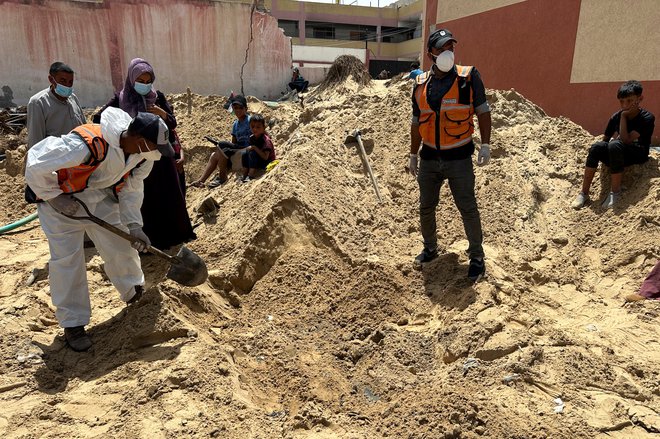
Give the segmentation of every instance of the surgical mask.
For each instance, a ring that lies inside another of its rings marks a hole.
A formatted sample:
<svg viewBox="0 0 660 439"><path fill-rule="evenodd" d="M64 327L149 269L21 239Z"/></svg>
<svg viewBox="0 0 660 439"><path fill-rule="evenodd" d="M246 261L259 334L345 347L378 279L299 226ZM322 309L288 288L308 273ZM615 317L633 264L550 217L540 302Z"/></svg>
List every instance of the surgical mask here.
<svg viewBox="0 0 660 439"><path fill-rule="evenodd" d="M143 96L148 94L152 89L152 83L148 83L146 84L137 82L134 84L134 88L138 94L143 95Z"/></svg>
<svg viewBox="0 0 660 439"><path fill-rule="evenodd" d="M449 72L454 65L454 52L449 50L445 50L445 51L436 56L435 64L440 71L445 72Z"/></svg>
<svg viewBox="0 0 660 439"><path fill-rule="evenodd" d="M58 83L57 82L54 91L56 94L62 97L67 98L71 95L73 91L73 87L68 87Z"/></svg>
<svg viewBox="0 0 660 439"><path fill-rule="evenodd" d="M140 153L139 153L142 158L148 161L159 161L162 155L157 149L150 151L146 145L146 144L139 143L138 146ZM144 146L147 151L145 152L142 151L142 145L144 145Z"/></svg>

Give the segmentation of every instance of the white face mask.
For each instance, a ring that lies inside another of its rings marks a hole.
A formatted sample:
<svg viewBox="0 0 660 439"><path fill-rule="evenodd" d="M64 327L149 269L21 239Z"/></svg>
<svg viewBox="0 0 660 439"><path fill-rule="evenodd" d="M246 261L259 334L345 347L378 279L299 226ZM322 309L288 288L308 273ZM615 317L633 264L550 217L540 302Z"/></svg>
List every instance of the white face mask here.
<svg viewBox="0 0 660 439"><path fill-rule="evenodd" d="M140 153L139 153L142 158L148 161L159 161L162 155L161 154L157 149L149 151L147 146L145 144L144 146L146 150L144 153L142 150L142 143L139 143L138 146Z"/></svg>
<svg viewBox="0 0 660 439"><path fill-rule="evenodd" d="M435 64L440 71L445 72L449 72L454 65L454 52L449 50L445 50L445 51L439 54L436 58Z"/></svg>

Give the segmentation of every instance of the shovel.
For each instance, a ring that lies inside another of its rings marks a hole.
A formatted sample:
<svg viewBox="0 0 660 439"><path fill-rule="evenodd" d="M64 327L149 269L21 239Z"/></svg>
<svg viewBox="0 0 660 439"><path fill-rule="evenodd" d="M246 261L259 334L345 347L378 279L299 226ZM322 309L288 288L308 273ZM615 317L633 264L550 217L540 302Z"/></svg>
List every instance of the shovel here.
<svg viewBox="0 0 660 439"><path fill-rule="evenodd" d="M378 199L379 203L382 203L382 199L376 178L373 172L361 139L361 134L360 130L355 130L352 134L348 135L344 143L347 144L358 143L359 148L360 152L365 164L373 186Z"/></svg>
<svg viewBox="0 0 660 439"><path fill-rule="evenodd" d="M207 268L203 260L197 255L183 245L176 256L171 256L152 246L148 246L147 251L171 263L171 265L166 275L167 277L184 286L196 286L205 282L208 276ZM64 215L70 218L78 220L89 220L109 231L133 243L140 240L115 226L110 224L95 216L91 213L85 203L74 197L74 200L82 206L88 216L76 216Z"/></svg>

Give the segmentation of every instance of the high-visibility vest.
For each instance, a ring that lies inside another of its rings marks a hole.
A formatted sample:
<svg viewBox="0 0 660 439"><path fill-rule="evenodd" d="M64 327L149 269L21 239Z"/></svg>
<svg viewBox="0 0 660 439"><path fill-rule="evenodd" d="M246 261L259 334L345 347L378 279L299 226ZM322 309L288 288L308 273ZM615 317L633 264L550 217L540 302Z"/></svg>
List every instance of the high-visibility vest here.
<svg viewBox="0 0 660 439"><path fill-rule="evenodd" d="M419 131L425 145L441 150L453 149L471 143L474 130L473 118L474 114L471 78L472 66L462 66L456 65L457 77L448 91L441 99L439 111L434 111L429 105L427 98L427 88L433 75L432 71L425 72L415 77L417 86L415 93L415 99L420 110L419 125Z"/></svg>
<svg viewBox="0 0 660 439"><path fill-rule="evenodd" d="M73 129L70 133L78 135L85 143L89 149L90 153L90 157L88 161L77 166L57 170L58 184L63 192L71 194L80 192L87 188L89 179L94 171L106 157L108 149L108 142L102 138L101 127L99 124L84 124Z"/></svg>
<svg viewBox="0 0 660 439"><path fill-rule="evenodd" d="M81 192L87 188L89 179L92 174L106 157L108 149L108 144L106 140L102 138L101 128L99 124L85 124L73 129L70 133L78 135L85 143L90 151L90 159L86 162L74 167L57 170L58 180L58 184L64 193L69 193L71 194ZM111 187L116 197L121 190L132 171L130 171ZM139 167L146 160L142 160L137 164L135 168Z"/></svg>

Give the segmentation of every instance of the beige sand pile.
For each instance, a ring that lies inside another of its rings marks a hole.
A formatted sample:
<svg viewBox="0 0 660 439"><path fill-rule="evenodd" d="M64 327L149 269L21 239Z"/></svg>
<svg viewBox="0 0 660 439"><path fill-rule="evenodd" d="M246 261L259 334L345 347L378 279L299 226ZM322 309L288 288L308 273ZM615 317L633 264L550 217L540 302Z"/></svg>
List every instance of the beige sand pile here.
<svg viewBox="0 0 660 439"><path fill-rule="evenodd" d="M577 213L568 207L578 185L587 148L594 138L569 120L549 117L514 91L489 91L494 123L492 164L477 170L477 188L485 234L489 277L475 286L466 281L466 243L459 215L444 187L439 212L439 236L444 255L419 272L410 263L421 247L417 215L418 186L405 171L409 148L410 84L402 80L362 86L349 78L314 101L274 108L251 99L250 109L267 114L281 163L263 178L243 185L233 179L219 189L189 189L190 213L209 195L221 205L217 218L200 224L192 249L206 259L212 274L207 284L190 289L162 279L163 265L149 257L144 260L150 288L146 300L126 311L102 272L100 257L90 253L89 275L94 311L91 333L96 347L88 354L74 354L62 344L50 305L47 278L37 270L35 283L25 286L29 274L48 260L48 249L39 228L0 238L0 396L5 408L0 415L0 432L6 437L198 437L247 438L651 438L660 428L659 303L645 302L622 307L622 296L635 291L660 254L658 156L626 173L624 203L612 212L601 212L597 202ZM188 179L198 177L212 148L202 137L208 134L227 139L232 117L221 107L226 99L196 96L190 117L182 94L174 97L180 123L179 133L188 152ZM344 146L345 135L360 127L385 202L379 205L354 145ZM17 191L3 192L3 204L9 206L7 218L25 213ZM0 170L3 188L22 182ZM591 197L605 196L597 186Z"/></svg>

